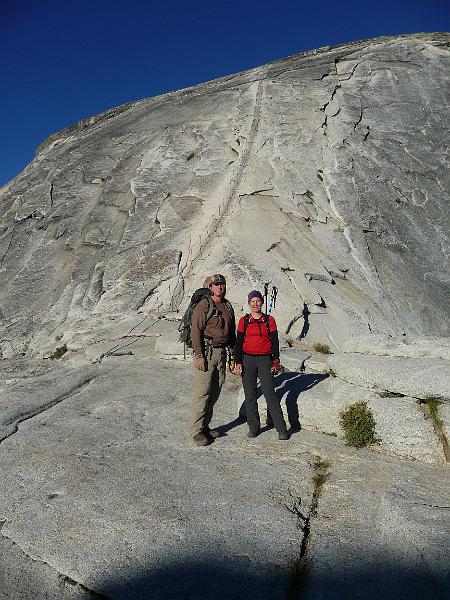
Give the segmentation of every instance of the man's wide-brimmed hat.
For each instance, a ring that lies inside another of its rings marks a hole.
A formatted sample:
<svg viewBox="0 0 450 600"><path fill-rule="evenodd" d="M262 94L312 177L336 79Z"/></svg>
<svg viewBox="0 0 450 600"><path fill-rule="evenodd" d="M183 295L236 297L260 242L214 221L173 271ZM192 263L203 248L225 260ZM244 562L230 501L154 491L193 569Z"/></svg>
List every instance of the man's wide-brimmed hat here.
<svg viewBox="0 0 450 600"><path fill-rule="evenodd" d="M220 274L213 274L215 275L207 276L205 279L203 283L203 287L208 288L214 283L217 284L222 284L226 285L226 280L224 276Z"/></svg>
<svg viewBox="0 0 450 600"><path fill-rule="evenodd" d="M220 274L214 274L212 277L212 283L215 284L226 284L226 280L224 276Z"/></svg>

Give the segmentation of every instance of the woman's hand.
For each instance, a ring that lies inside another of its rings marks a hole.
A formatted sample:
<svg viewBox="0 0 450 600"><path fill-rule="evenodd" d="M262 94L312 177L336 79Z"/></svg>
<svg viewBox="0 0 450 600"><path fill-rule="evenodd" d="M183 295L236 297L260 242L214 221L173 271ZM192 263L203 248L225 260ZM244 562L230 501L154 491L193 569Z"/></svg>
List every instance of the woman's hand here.
<svg viewBox="0 0 450 600"><path fill-rule="evenodd" d="M281 371L281 367L280 360L274 360L273 362L272 360L272 365L271 370L272 374L276 375Z"/></svg>
<svg viewBox="0 0 450 600"><path fill-rule="evenodd" d="M236 363L235 367L235 371L236 375L241 376L242 376L243 369L242 368L242 364L238 363Z"/></svg>

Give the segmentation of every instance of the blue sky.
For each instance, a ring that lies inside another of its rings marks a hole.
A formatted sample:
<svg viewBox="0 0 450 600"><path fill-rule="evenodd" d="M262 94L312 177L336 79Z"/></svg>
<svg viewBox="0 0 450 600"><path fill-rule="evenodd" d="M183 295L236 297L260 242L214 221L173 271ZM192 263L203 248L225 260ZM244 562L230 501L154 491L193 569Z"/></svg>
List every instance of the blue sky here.
<svg viewBox="0 0 450 600"><path fill-rule="evenodd" d="M284 1L248 0L221 2L210 1L90 0L0 0L1 132L0 159L0 186L12 178L32 160L35 149L47 136L83 118L123 103L195 84L266 63L304 50L378 36L427 31L450 31L450 2L443 0L382 0L367 2L363 0Z"/></svg>

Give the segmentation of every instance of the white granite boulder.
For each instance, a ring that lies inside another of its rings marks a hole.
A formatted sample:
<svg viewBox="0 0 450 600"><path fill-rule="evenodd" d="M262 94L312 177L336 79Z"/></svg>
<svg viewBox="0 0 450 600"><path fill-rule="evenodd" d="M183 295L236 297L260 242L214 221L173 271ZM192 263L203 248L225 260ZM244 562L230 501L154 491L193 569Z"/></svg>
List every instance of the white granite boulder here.
<svg viewBox="0 0 450 600"><path fill-rule="evenodd" d="M450 401L450 362L442 360L422 358L409 358L367 355L355 353L346 353L330 356L329 361L330 366L339 378L351 383L367 388L379 391L388 391L416 398L426 399L428 397L434 397Z"/></svg>

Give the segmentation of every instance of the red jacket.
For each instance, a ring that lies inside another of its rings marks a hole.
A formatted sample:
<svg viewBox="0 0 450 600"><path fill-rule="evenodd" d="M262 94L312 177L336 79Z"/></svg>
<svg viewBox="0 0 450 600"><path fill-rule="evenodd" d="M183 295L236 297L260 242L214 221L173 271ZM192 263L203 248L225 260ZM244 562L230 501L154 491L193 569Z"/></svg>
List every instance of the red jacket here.
<svg viewBox="0 0 450 600"><path fill-rule="evenodd" d="M272 341L277 331L277 326L275 320L272 316L269 316L269 331L264 318L262 315L259 319L255 319L251 316L249 316L248 324L242 348L243 352L247 354L273 354L273 346ZM240 339L239 333L243 334L245 324L244 317L241 317L238 324L238 336Z"/></svg>

